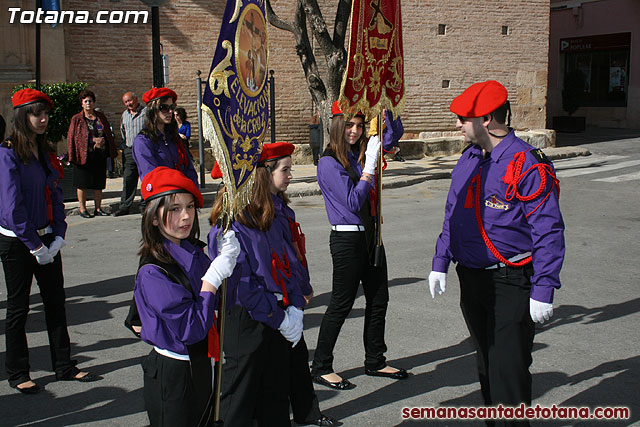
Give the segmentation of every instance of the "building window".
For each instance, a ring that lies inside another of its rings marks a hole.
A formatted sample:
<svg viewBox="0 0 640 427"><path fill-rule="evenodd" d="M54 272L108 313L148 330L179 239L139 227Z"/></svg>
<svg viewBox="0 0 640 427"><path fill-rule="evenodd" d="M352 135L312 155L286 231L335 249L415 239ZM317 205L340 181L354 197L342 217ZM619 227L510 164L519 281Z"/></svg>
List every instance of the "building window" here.
<svg viewBox="0 0 640 427"><path fill-rule="evenodd" d="M630 33L613 34L561 40L560 51L565 53L564 58L564 75L581 80L584 90L580 105L587 107L627 107L628 81L630 57Z"/></svg>
<svg viewBox="0 0 640 427"><path fill-rule="evenodd" d="M438 35L445 35L446 31L446 25L444 24L439 24L438 27Z"/></svg>
<svg viewBox="0 0 640 427"><path fill-rule="evenodd" d="M502 35L508 35L509 31L509 27L505 25L506 26L502 26Z"/></svg>
<svg viewBox="0 0 640 427"><path fill-rule="evenodd" d="M609 51L567 54L565 61L565 75L571 73L582 78L584 83L584 92L582 106L601 107L627 107L627 100L629 65L629 50L620 50L618 51Z"/></svg>
<svg viewBox="0 0 640 427"><path fill-rule="evenodd" d="M442 88L449 88L450 86L450 80L445 80L447 79L443 80L442 81Z"/></svg>

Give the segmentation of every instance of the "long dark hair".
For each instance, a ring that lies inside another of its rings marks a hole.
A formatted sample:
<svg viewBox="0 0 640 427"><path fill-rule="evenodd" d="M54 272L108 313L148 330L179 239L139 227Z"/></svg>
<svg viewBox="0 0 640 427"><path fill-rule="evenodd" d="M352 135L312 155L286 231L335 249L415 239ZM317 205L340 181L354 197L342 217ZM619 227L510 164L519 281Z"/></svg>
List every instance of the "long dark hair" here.
<svg viewBox="0 0 640 427"><path fill-rule="evenodd" d="M278 167L281 158L274 161L269 161L264 164L257 167L255 174L255 180L252 191L251 201L234 219L240 223L250 228L255 228L261 231L265 231L269 230L274 220L275 212L270 186L272 181L272 171ZM218 192L209 220L211 226L216 224L222 212L223 206L223 199L226 188L222 187ZM289 199L285 192L279 192L278 196L282 198L285 204L289 204Z"/></svg>
<svg viewBox="0 0 640 427"><path fill-rule="evenodd" d="M330 128L330 139L327 149L333 152L335 156L345 169L348 170L350 166L347 155L347 150L351 149L351 147L346 140L344 135L345 135L346 122L343 115L337 115L332 118ZM364 130L359 140L353 145L359 147L359 156L358 160L360 164L364 166L366 143L366 130Z"/></svg>
<svg viewBox="0 0 640 427"><path fill-rule="evenodd" d="M49 106L43 102L37 102L14 109L13 131L10 137L12 147L19 158L25 164L31 161L32 157L32 152L30 147L34 133L29 129L28 114L38 115L43 111L49 112ZM47 141L46 133L41 135L35 134L35 141L37 149L39 153L47 153L53 151Z"/></svg>
<svg viewBox="0 0 640 427"><path fill-rule="evenodd" d="M154 143L159 143L158 139L156 126L157 122L157 115L159 112L159 106L168 99L173 99L167 96L155 100L146 106L144 125L140 133L149 139ZM165 125L164 132L167 137L171 136L175 142L175 138L179 138L177 132L177 124L172 113L172 121L167 125Z"/></svg>
<svg viewBox="0 0 640 427"><path fill-rule="evenodd" d="M158 214L161 207L170 205L176 197L175 193L163 197L159 197L148 202L142 216L141 227L141 246L138 255L142 258L150 257L164 263L172 264L176 262L167 252L164 247L163 240L163 236L160 231L160 225L154 225L153 222ZM194 222L192 228L187 240L194 244L198 240L200 232L198 218L198 211L196 208ZM159 221L166 225L169 211L164 209L163 214Z"/></svg>

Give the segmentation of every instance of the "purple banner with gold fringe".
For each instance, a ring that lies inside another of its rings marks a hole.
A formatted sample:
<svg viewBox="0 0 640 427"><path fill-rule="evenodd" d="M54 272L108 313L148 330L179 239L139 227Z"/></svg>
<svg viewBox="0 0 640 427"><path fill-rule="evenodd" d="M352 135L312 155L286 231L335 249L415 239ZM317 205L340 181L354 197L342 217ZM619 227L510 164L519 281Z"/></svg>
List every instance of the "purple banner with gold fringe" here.
<svg viewBox="0 0 640 427"><path fill-rule="evenodd" d="M228 0L225 9L219 37L202 101L204 137L211 142L215 157L220 167L229 198L228 211L232 219L249 201L254 178L254 173L261 151L268 124L269 112L269 91L267 86L268 56L268 42L264 0Z"/></svg>

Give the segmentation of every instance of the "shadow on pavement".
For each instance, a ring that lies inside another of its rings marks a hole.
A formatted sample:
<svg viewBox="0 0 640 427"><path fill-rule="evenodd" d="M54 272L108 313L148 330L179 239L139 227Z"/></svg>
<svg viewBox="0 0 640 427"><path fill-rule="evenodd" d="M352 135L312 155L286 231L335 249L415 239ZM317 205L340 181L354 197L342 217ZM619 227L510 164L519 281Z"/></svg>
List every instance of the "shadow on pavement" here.
<svg viewBox="0 0 640 427"><path fill-rule="evenodd" d="M33 405L25 405L25 396L17 393L1 397L0 404L3 408L3 417L23 420L21 425L54 426L81 425L97 421L114 420L114 425L118 425L118 418L139 413L145 411L143 402L142 389L128 392L118 387L101 387L97 384L90 389L65 397L55 397L45 390L38 393L37 404Z"/></svg>
<svg viewBox="0 0 640 427"><path fill-rule="evenodd" d="M640 137L640 129L599 128L593 127L588 127L584 132L576 133L570 133L558 132L556 135L556 146L559 147L573 146L600 142L620 140Z"/></svg>
<svg viewBox="0 0 640 427"><path fill-rule="evenodd" d="M76 325L110 319L114 316L110 313L115 309L129 305L135 281L135 275L128 275L111 279L74 286L65 289L67 322L69 327ZM44 308L40 294L38 293L30 296L30 308L26 327L27 333L34 333L46 330L46 326ZM107 299L120 294L126 294L121 302L108 302ZM7 300L1 300L0 309L6 309ZM0 335L4 335L4 324ZM32 287L38 288L35 282Z"/></svg>

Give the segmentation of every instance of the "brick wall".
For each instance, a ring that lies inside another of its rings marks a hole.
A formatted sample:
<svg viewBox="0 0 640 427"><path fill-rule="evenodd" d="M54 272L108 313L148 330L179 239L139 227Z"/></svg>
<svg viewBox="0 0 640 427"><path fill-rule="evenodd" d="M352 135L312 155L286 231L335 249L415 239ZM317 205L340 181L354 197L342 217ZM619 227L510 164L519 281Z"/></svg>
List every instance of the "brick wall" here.
<svg viewBox="0 0 640 427"><path fill-rule="evenodd" d="M404 122L407 133L454 129L454 120L447 106L463 89L476 81L494 79L501 81L508 88L514 116L511 124L521 129L545 128L549 21L549 2L540 0L492 1L450 0L446 2L422 0L402 0L405 57L406 103ZM151 14L147 24L109 25L65 25L65 40L69 80L86 80L98 96L97 106L105 110L115 129L119 126L119 116L123 109L121 97L126 90L135 90L140 96L152 86L151 39ZM180 95L178 103L186 109L195 134L197 133L195 72L201 69L203 79L207 76L215 48L225 1L173 0L160 8L160 24L161 42L170 59L170 87ZM291 33L269 26L269 59L276 78L276 103L277 139L298 143L307 143L307 120L312 111L312 103ZM99 1L63 0L63 8L74 10L148 10L139 0ZM272 0L273 7L283 19L292 19L294 0ZM327 24L332 27L337 0L320 0ZM325 70L322 52L316 51L321 71ZM445 35L437 35L439 23L446 25ZM443 80L449 80L449 88L443 88ZM507 35L502 34L503 26L508 26Z"/></svg>

